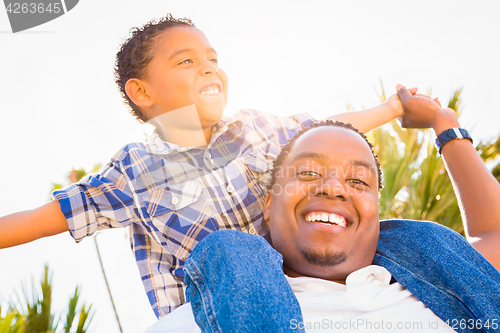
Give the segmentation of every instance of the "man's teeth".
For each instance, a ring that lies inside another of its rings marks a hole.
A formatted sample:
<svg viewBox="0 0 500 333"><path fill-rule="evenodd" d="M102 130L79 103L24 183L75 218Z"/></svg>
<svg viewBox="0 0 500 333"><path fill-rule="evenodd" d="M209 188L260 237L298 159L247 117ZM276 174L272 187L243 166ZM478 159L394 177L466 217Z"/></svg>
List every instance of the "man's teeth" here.
<svg viewBox="0 0 500 333"><path fill-rule="evenodd" d="M217 94L221 92L217 86L210 86L205 88L201 91L201 94L206 95L213 94Z"/></svg>
<svg viewBox="0 0 500 333"><path fill-rule="evenodd" d="M332 224L337 225L344 227L348 226L347 225L345 218L339 215L334 214L322 213L311 213L313 214L308 214L305 219L309 222L319 222L323 224L332 225Z"/></svg>

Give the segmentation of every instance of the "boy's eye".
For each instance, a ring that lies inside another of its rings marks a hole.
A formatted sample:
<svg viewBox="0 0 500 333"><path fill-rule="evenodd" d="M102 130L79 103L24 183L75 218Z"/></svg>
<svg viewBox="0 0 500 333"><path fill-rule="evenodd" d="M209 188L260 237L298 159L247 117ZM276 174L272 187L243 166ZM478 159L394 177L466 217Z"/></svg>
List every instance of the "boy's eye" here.
<svg viewBox="0 0 500 333"><path fill-rule="evenodd" d="M191 59L187 59L182 61L178 64L180 65L181 64L192 63L192 60Z"/></svg>
<svg viewBox="0 0 500 333"><path fill-rule="evenodd" d="M218 64L218 59L211 59L210 62L217 64Z"/></svg>

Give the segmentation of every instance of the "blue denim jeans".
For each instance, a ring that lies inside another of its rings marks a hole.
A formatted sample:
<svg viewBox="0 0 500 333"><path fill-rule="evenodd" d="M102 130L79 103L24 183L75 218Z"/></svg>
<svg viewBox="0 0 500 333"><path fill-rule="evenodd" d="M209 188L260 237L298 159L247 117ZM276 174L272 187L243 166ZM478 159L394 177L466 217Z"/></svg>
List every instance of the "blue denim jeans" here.
<svg viewBox="0 0 500 333"><path fill-rule="evenodd" d="M195 319L202 332L303 332L303 330L291 329L291 322L303 322L299 304L290 286L286 280L282 268L282 256L270 246L264 238L234 230L220 230L205 237L195 248L184 265L186 289L186 297L191 303Z"/></svg>
<svg viewBox="0 0 500 333"><path fill-rule="evenodd" d="M212 233L200 242L192 252L185 265L186 296L191 303L196 321L203 332L302 332L291 323L303 321L299 304L285 278L282 269L282 257L263 238L233 230L223 230ZM388 220L382 221L379 241L373 264L385 267L396 279L437 315L459 332L500 332L500 273L469 245L465 239L454 231L432 222ZM483 325L488 321L489 327Z"/></svg>

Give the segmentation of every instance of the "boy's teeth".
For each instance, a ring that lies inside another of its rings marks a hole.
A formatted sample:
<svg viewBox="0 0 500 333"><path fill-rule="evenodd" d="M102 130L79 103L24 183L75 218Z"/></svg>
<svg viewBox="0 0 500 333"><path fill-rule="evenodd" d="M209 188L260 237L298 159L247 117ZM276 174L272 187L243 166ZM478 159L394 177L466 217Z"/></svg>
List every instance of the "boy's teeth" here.
<svg viewBox="0 0 500 333"><path fill-rule="evenodd" d="M339 215L334 214L322 213L312 213L307 216L306 217L306 221L311 222L319 222L323 224L332 225L338 225L344 227L348 226L347 225L345 218Z"/></svg>
<svg viewBox="0 0 500 333"><path fill-rule="evenodd" d="M218 94L220 92L218 87L216 86L211 86L204 88L201 92L201 94L205 95L214 94Z"/></svg>

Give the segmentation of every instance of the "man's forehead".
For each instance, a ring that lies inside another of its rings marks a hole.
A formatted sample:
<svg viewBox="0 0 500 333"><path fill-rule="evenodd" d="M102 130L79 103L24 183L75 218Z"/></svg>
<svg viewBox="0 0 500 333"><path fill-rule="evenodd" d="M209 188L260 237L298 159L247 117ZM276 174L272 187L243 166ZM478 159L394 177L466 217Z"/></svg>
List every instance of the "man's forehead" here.
<svg viewBox="0 0 500 333"><path fill-rule="evenodd" d="M305 151L298 154L294 156L290 156L287 165L293 165L297 164L301 165L318 164L325 168L332 167L339 167L338 163L333 163L334 160L331 155L328 155L309 151ZM341 161L343 166L365 168L371 172L376 173L376 166L373 158L370 159L360 156L359 157L347 158Z"/></svg>
<svg viewBox="0 0 500 333"><path fill-rule="evenodd" d="M332 154L342 154L349 153L350 156L356 156L352 161L363 160L371 161L374 160L372 151L367 141L357 133L352 130L346 128L335 126L322 126L310 130L297 139L290 152L289 158L296 160L298 158L308 158L320 160L326 159ZM356 162L355 164L362 165Z"/></svg>

